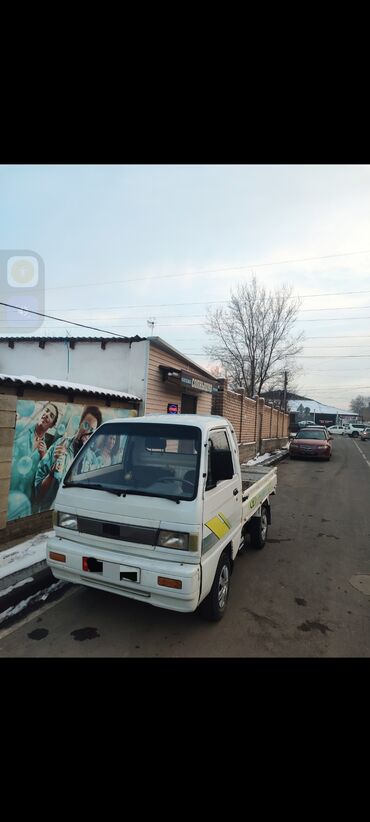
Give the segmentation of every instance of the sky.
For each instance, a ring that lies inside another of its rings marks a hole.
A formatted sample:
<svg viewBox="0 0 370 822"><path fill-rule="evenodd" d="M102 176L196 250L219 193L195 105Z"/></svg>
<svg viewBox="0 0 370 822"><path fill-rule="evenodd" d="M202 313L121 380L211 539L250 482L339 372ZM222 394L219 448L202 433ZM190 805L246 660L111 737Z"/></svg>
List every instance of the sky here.
<svg viewBox="0 0 370 822"><path fill-rule="evenodd" d="M260 284L272 290L288 283L302 300L295 331L305 333L304 348L297 361L301 371L293 386L298 393L345 410L357 394L370 395L370 165L4 165L0 166L0 302L16 303L20 293L7 260L26 250L35 252L44 262L44 279L27 288L28 306L64 320L40 320L35 335L100 335L66 323L67 319L126 336L156 334L206 369L213 364L203 347L210 341L204 326L207 308L226 307L232 289L256 276ZM9 316L0 305L0 335L9 335Z"/></svg>

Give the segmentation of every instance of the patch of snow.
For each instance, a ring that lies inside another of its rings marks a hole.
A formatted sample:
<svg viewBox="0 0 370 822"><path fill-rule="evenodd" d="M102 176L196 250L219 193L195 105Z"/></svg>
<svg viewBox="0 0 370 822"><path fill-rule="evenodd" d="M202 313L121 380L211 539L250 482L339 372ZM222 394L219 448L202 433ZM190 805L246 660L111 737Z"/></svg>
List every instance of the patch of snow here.
<svg viewBox="0 0 370 822"><path fill-rule="evenodd" d="M32 600L34 602L42 601L46 600L50 594L59 589L65 586L65 582L60 580L53 584L47 589L43 591L40 596L40 593L31 596L14 606L9 608L0 614L0 624L11 617L16 615L24 610Z"/></svg>
<svg viewBox="0 0 370 822"><path fill-rule="evenodd" d="M268 452L262 455L263 456L258 455L253 459L250 460L245 463L248 466L257 465L255 464L261 463L271 458L272 454Z"/></svg>
<svg viewBox="0 0 370 822"><path fill-rule="evenodd" d="M0 597L4 596L8 594L16 588L17 588L25 584L32 582L34 578L33 577L29 577L23 580L22 580L15 584L10 586L4 590L0 591Z"/></svg>
<svg viewBox="0 0 370 822"><path fill-rule="evenodd" d="M48 537L54 534L53 530L37 535L11 548L0 552L0 579L46 559L46 544Z"/></svg>

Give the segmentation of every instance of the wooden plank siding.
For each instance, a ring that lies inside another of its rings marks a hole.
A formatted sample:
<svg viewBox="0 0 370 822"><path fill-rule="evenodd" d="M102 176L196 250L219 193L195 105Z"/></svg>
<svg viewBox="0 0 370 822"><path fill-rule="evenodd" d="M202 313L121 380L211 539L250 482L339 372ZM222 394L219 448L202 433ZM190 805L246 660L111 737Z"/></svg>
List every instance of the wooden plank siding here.
<svg viewBox="0 0 370 822"><path fill-rule="evenodd" d="M147 387L145 409L145 414L150 414L167 413L167 406L169 402L179 403L179 412L181 412L181 395L183 393L197 397L197 413L202 414L211 414L212 394L205 392L197 392L185 386L178 386L174 384L163 382L159 365L174 367L174 370L185 370L191 373L200 380L204 381L206 376L201 372L197 372L196 368L186 364L178 358L150 344L149 353Z"/></svg>
<svg viewBox="0 0 370 822"><path fill-rule="evenodd" d="M6 528L7 516L8 496L10 483L12 460L12 454L16 416L16 408L17 396L5 394L0 394L0 529Z"/></svg>

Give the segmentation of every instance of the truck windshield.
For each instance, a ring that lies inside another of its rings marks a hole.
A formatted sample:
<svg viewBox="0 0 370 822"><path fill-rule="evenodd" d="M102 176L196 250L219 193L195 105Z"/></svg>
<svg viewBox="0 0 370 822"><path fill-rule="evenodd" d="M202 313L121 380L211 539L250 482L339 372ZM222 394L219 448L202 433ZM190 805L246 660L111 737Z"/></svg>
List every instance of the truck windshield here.
<svg viewBox="0 0 370 822"><path fill-rule="evenodd" d="M197 494L201 445L201 430L195 426L143 423L124 423L112 422L103 424L91 437L76 457L65 478L65 486L93 487L98 485L102 489L131 494L171 498L178 500L193 500Z"/></svg>

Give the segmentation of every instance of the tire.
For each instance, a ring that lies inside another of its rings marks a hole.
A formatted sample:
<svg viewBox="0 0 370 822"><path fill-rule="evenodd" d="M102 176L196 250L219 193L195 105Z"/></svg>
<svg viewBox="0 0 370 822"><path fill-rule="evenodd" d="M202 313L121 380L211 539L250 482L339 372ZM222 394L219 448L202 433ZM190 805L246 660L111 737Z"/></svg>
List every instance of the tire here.
<svg viewBox="0 0 370 822"><path fill-rule="evenodd" d="M200 607L200 611L203 618L209 621L218 621L223 617L226 610L229 593L231 568L230 563L230 559L225 551L221 556L219 561L211 590L203 602Z"/></svg>
<svg viewBox="0 0 370 822"><path fill-rule="evenodd" d="M266 506L263 506L261 512L261 517L256 517L251 519L250 524L250 529L251 545L253 549L261 550L265 546L267 538L268 527L267 514L267 510Z"/></svg>
<svg viewBox="0 0 370 822"><path fill-rule="evenodd" d="M359 435L358 431L354 431L352 434L353 439L354 438L358 438L359 436Z"/></svg>

